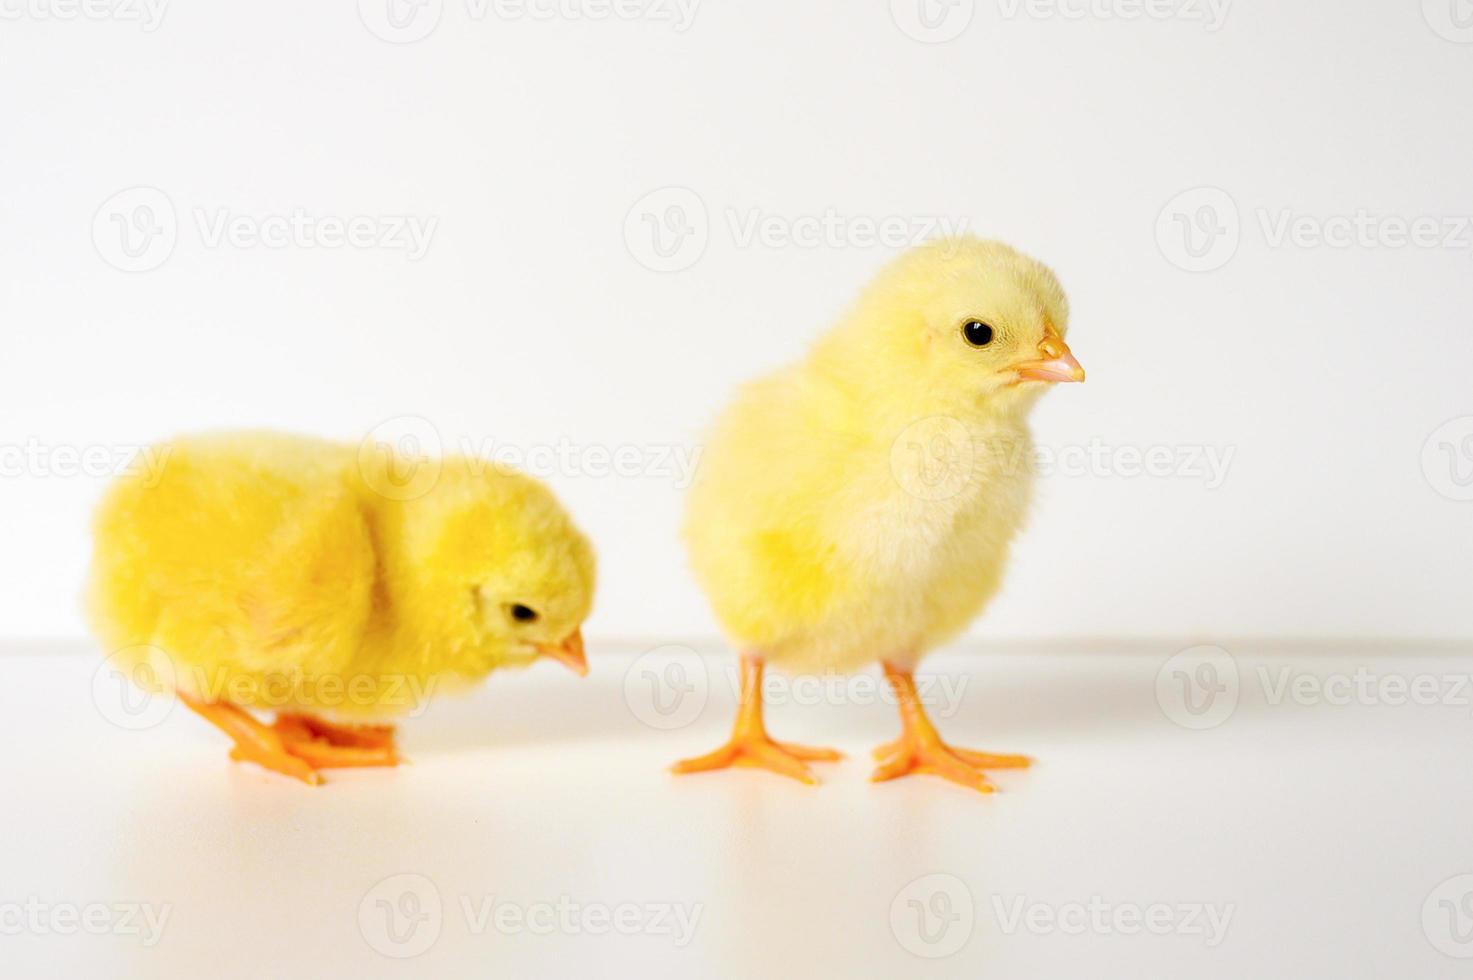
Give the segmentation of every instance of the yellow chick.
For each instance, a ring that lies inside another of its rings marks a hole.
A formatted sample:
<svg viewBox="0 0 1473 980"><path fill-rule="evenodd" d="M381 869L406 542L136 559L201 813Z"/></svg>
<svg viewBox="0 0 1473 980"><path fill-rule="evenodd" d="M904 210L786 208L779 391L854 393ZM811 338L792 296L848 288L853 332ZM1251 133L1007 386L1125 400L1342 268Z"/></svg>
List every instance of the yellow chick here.
<svg viewBox="0 0 1473 980"><path fill-rule="evenodd" d="M120 668L155 690L167 689L234 739L234 757L317 785L323 767L396 765L393 727L374 723L414 708L439 691L476 682L496 668L524 666L548 656L586 674L580 626L590 611L595 577L594 551L546 486L481 458L405 456L378 442L354 446L273 433L233 433L180 439L157 448L162 473L124 475L109 489L96 514L88 607L95 632ZM274 709L278 716L269 727L248 709Z"/></svg>
<svg viewBox="0 0 1473 980"><path fill-rule="evenodd" d="M986 793L993 789L981 769L1028 766L1028 758L952 748L941 740L917 697L912 671L921 657L965 628L1000 586L1010 544L1024 518L1030 491L1032 448L1026 416L1047 384L1084 381L1084 372L1064 340L1069 318L1066 296L1050 269L1004 244L964 235L911 249L884 268L802 362L745 386L714 426L688 498L685 533L691 564L724 630L742 653L741 705L731 740L715 752L674 765L681 774L747 764L814 783L806 761L838 759L839 753L770 740L762 721L761 678L766 662L797 671L853 671L879 659L897 698L903 729L899 739L877 750L876 781L924 770Z"/></svg>

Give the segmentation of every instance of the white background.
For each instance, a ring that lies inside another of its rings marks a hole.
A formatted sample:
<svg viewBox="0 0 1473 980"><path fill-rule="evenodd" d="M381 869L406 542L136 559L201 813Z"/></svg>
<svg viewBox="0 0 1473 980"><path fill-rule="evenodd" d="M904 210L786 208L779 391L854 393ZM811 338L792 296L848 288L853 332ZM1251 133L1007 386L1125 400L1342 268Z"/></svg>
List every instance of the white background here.
<svg viewBox="0 0 1473 980"><path fill-rule="evenodd" d="M0 446L13 447L0 486L0 634L78 635L89 510L104 480L50 473L60 447L126 448L188 430L264 425L354 440L387 417L425 416L448 445L635 447L653 461L669 446L691 447L735 383L797 356L894 249L855 241L854 220L941 218L1020 245L1056 267L1074 302L1072 342L1091 380L1049 395L1035 417L1042 445L1231 450L1227 479L1060 472L1047 478L1004 594L975 629L978 637L1313 635L1472 637L1473 503L1456 500L1473 468L1464 428L1423 446L1444 421L1473 415L1473 231L1449 248L1275 244L1269 234L1284 215L1459 219L1473 211L1473 32L1450 26L1451 3L1236 2L1215 31L1192 9L1167 19L1127 18L1128 0L1083 13L989 3L934 6L946 43L922 43L910 1L699 3L685 31L660 18L510 17L447 0L429 36L397 45L374 35L352 3L172 4L152 31L126 19L63 19L42 0L3 0L0 42ZM599 546L603 571L594 638L710 636L714 624L686 572L677 534L681 488L673 475L595 478L561 468L549 478ZM297 210L319 217L410 215L437 225L422 259L391 248L209 246L197 223L229 214L261 218ZM125 273L107 262L120 243L105 203L140 184L165 193L178 230L174 251L154 269ZM670 185L694 190L707 219L706 244L670 272L651 271L641 199ZM757 213L787 228L832 209L852 231L831 245L744 242L733 228ZM1192 273L1176 217L1217 201L1216 224L1237 226ZM15 466L14 448L30 445L48 462Z"/></svg>
<svg viewBox="0 0 1473 980"><path fill-rule="evenodd" d="M1238 0L1225 8L1179 0L1067 0L1063 9L998 0L703 0L681 30L645 0L618 0L638 19L510 16L472 0L429 0L392 32L388 0L171 2L146 30L133 0L88 0L100 18L50 0L0 1L0 639L0 756L9 831L0 840L0 971L7 975L368 976L586 973L901 976L1463 976L1473 953L1473 771L1466 765L1473 619L1473 230L1473 11L1468 0ZM1004 593L974 631L994 656L938 655L923 675L958 692L932 715L954 743L1036 757L982 798L930 776L871 786L869 749L896 731L872 670L817 700L768 696L774 736L844 749L815 789L752 770L675 779L663 766L718 744L732 718L736 671L686 570L677 535L682 481L654 465L692 447L735 383L797 357L896 247L866 244L864 223L893 218L918 235L936 218L1016 243L1054 265L1073 298L1073 344L1091 379L1049 394L1035 417L1040 444L1058 453L1094 449L1104 465L1048 475ZM388 418L423 417L444 447L570 448L582 468L621 446L647 463L644 477L591 476L564 463L548 476L601 549L602 578L586 680L543 666L443 700L402 728L407 767L335 772L316 790L226 759L226 739L168 701L136 702L82 635L78 599L101 476L60 475L75 450L112 455L180 431L262 425L355 440ZM473 933L457 899L673 902L704 908L695 938ZM1006 930L992 902L1017 898L1056 913L1097 897L1121 909L1199 901L1234 909L1225 938ZM198 224L239 217L250 227L298 211L315 219L402 216L435 224L428 248L212 245ZM10 912L30 899L65 908L129 899L173 909L160 942L14 928ZM418 960L382 938L405 877L445 902ZM1447 246L1395 247L1397 226L1342 248L1314 242L1358 215L1446 223ZM1165 475L1132 475L1127 451L1157 448L1184 462ZM128 259L116 219L174 231ZM914 913L967 907L935 946ZM1207 448L1231 460L1220 485L1186 463ZM835 242L785 243L831 212ZM690 229L662 259L649 220ZM741 234L754 216L770 225L765 242ZM1407 700L1427 680L1435 700Z"/></svg>
<svg viewBox="0 0 1473 980"><path fill-rule="evenodd" d="M595 669L581 681L552 666L492 680L465 698L443 698L402 729L412 764L395 770L334 770L317 790L225 758L227 739L169 701L129 715L114 677L95 701L96 659L78 643L1 659L0 720L16 749L0 754L7 820L0 841L0 914L32 897L56 907L123 900L170 908L160 936L0 933L0 970L8 977L367 978L515 976L1013 978L1466 978L1473 951L1472 770L1467 764L1468 689L1438 705L1407 702L1413 680L1470 675L1473 659L1403 644L1380 656L1355 650L1355 666L1403 683L1400 700L1274 699L1277 678L1345 683L1353 669L1338 649L1222 652L1232 687L1194 717L1172 681L1174 644L927 659L924 672L965 692L932 706L938 725L956 743L1036 754L1034 770L994 773L999 793L983 797L928 775L871 785L869 748L895 732L894 710L848 678L850 696L770 698L767 718L776 736L843 748L848 760L817 766L818 788L752 769L676 778L661 768L678 755L712 748L728 732L736 695L733 658L592 653ZM680 947L670 935L504 932L472 918L489 896L518 906L569 899L582 905L663 902L702 909L692 940ZM1094 900L1112 909L1202 903L1232 912L1220 942L1183 918L1167 934L1075 924L1008 927L1005 909L1020 900L1053 915ZM395 917L402 946L387 942L388 910L402 909L401 890L438 892L442 913L417 930ZM678 662L696 690L662 721L655 707L676 693L642 683ZM934 910L950 896L951 925L919 910Z"/></svg>

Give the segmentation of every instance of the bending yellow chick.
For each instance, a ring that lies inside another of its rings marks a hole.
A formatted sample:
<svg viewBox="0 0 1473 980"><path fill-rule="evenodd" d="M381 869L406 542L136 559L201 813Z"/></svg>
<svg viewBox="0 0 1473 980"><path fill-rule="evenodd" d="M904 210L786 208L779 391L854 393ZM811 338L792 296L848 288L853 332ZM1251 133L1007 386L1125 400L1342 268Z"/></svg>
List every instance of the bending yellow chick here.
<svg viewBox="0 0 1473 980"><path fill-rule="evenodd" d="M963 630L1000 586L1010 542L1023 521L1030 490L1032 449L1026 416L1047 383L1084 381L1084 372L1066 344L1068 301L1050 269L1006 245L967 236L936 241L902 255L877 274L851 309L802 362L744 387L714 427L688 500L685 533L691 562L724 630L742 651L742 704L730 742L714 752L675 764L681 774L748 764L814 783L806 761L838 759L838 752L775 742L767 736L762 720L761 679L765 662L800 671L852 671L879 659L897 698L903 727L901 738L877 750L876 781L925 770L986 793L993 790L982 769L1027 766L1028 758L949 748L926 717L911 674L921 656Z"/></svg>
<svg viewBox="0 0 1473 980"><path fill-rule="evenodd" d="M549 490L534 479L481 459L405 457L376 442L357 447L280 434L236 433L180 439L157 450L164 467L158 477L124 476L109 490L96 513L89 604L95 633L134 679L151 676L235 740L232 756L316 785L320 768L397 764L391 726L328 721L323 714L375 720L404 713L437 691L478 681L495 668L524 666L547 655L583 674L587 671L580 628L591 607L595 573L594 551ZM276 708L276 722L267 727L248 708Z"/></svg>

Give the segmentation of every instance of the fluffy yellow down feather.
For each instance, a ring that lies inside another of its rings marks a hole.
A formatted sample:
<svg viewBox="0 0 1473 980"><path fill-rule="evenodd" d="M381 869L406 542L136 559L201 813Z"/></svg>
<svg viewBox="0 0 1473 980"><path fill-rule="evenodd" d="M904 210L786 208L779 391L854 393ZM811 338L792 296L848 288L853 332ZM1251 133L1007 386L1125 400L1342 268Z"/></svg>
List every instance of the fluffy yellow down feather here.
<svg viewBox="0 0 1473 980"><path fill-rule="evenodd" d="M261 708L367 717L401 715L440 690L473 682L499 667L523 666L576 631L590 611L596 570L592 548L545 485L488 461L473 458L409 459L370 442L358 447L262 431L183 438L157 448L164 467L155 480L136 473L112 485L96 514L88 607L96 634L126 669L147 661L165 682L196 698Z"/></svg>
<svg viewBox="0 0 1473 980"><path fill-rule="evenodd" d="M738 649L793 671L853 670L881 659L906 666L963 629L1000 587L1010 543L1023 523L1030 494L1032 449L1026 417L1045 385L1019 375L1017 366L1036 360L1050 332L1061 340L1068 328L1068 301L1048 268L1004 244L962 236L934 242L900 256L877 275L850 309L801 362L745 386L713 427L687 507L685 535L692 566L726 632ZM994 334L985 346L969 344L962 327L971 320L985 322Z"/></svg>

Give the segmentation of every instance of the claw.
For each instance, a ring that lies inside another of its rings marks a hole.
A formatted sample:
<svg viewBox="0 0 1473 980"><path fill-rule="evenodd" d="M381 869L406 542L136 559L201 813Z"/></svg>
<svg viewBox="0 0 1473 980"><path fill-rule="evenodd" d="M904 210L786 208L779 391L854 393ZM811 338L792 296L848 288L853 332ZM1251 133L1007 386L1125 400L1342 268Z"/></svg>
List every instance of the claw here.
<svg viewBox="0 0 1473 980"><path fill-rule="evenodd" d="M1009 769L1030 767L1033 761L1029 756L1014 754L996 754L947 746L953 754L972 767L983 769Z"/></svg>
<svg viewBox="0 0 1473 980"><path fill-rule="evenodd" d="M776 746L784 752L796 758L811 761L838 761L843 759L843 754L837 750L829 748L807 746L786 742L773 742Z"/></svg>
<svg viewBox="0 0 1473 980"><path fill-rule="evenodd" d="M323 778L310 762L284 751L275 753L257 750L248 746L237 745L231 749L229 756L233 761L250 762L272 771L294 778L308 785L317 786L324 782Z"/></svg>

